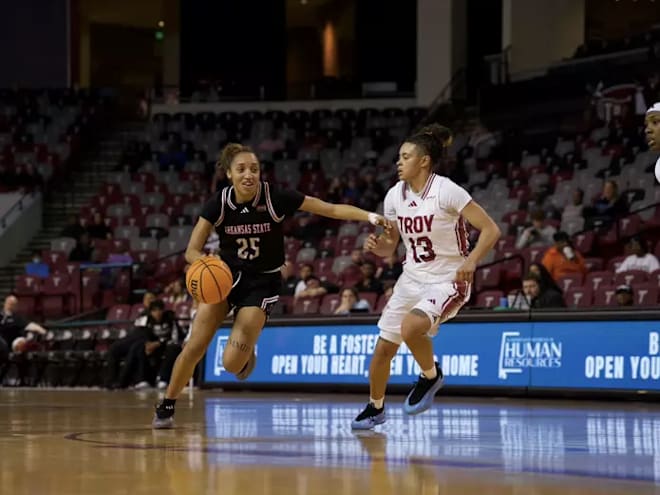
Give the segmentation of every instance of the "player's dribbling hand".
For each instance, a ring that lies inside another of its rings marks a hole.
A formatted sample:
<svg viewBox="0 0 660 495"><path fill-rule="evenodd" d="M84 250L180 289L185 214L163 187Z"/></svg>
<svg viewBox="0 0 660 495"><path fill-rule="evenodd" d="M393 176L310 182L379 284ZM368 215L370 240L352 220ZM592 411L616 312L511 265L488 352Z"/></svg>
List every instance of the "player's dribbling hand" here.
<svg viewBox="0 0 660 495"><path fill-rule="evenodd" d="M378 237L374 234L369 234L369 235L365 240L363 245L363 249L366 251L372 251L377 247L378 241Z"/></svg>
<svg viewBox="0 0 660 495"><path fill-rule="evenodd" d="M458 282L465 282L472 283L475 270L476 272L476 265L473 261L465 260L463 264L457 269L455 281Z"/></svg>

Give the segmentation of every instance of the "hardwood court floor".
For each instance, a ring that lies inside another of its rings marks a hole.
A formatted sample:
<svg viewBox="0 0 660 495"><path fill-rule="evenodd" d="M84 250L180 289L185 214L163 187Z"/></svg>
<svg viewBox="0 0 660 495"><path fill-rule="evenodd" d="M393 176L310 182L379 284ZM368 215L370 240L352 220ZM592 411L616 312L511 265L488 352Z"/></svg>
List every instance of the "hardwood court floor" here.
<svg viewBox="0 0 660 495"><path fill-rule="evenodd" d="M364 396L226 394L215 391L196 392L192 403L186 395L178 403L176 431L152 431L149 425L156 393L6 389L0 391L0 495L64 494L253 495L261 494L450 495L517 495L660 494L660 413L658 404L625 404L621 403L438 398L433 409L417 417L405 417L400 407L401 395L389 398L387 423L374 432L357 435L350 430L350 421L363 406Z"/></svg>

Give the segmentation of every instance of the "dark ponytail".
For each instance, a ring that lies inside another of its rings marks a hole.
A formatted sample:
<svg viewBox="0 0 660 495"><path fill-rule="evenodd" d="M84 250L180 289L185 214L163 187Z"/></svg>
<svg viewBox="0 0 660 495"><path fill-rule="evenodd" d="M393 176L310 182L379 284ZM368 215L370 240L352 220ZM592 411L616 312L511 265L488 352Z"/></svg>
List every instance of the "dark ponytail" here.
<svg viewBox="0 0 660 495"><path fill-rule="evenodd" d="M405 141L413 144L420 148L423 154L429 155L433 166L437 165L444 156L446 148L451 145L453 137L451 130L446 127L434 123L426 126L407 138Z"/></svg>

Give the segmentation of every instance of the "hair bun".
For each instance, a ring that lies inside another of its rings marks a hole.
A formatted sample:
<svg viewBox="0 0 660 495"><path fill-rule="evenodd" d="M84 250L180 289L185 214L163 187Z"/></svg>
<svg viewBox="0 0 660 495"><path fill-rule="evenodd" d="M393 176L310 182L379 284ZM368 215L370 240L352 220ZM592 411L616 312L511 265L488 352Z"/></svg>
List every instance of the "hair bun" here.
<svg viewBox="0 0 660 495"><path fill-rule="evenodd" d="M426 134L430 136L438 142L441 147L445 148L450 146L453 140L453 136L452 131L448 128L437 123L433 123L422 128L420 132Z"/></svg>

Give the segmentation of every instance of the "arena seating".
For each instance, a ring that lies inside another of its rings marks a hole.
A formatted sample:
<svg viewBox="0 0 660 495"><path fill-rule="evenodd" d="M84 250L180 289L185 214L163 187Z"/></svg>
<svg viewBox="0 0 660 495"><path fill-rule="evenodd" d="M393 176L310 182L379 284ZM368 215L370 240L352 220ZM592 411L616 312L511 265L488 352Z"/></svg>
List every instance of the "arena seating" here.
<svg viewBox="0 0 660 495"><path fill-rule="evenodd" d="M117 171L79 214L86 225L97 212L114 233L112 240L94 240L95 260L103 262L112 254L127 255L141 267L133 269L133 288L159 289L181 276L186 266L182 254L203 202L211 193L215 158L226 141L242 141L258 151L266 180L325 198L372 208L382 207L382 195L393 182L394 162L399 142L424 115L423 108L385 109L246 112L155 114L145 129L144 141L128 143ZM614 275L615 264L622 259L621 240L642 231L656 232L660 226L660 190L651 179L652 154L644 150L640 123L627 128L616 123L575 135L553 132L527 139L478 128L456 134L450 154L452 164L448 175L464 185L495 219L505 234L476 275L474 305L489 307L500 303L492 291L508 292L520 288L520 279L531 262L539 262L546 248L515 249L516 236L534 209L543 208L547 223L572 235L575 246L586 258L590 271L605 273L601 287L592 287L590 278L563 280L567 305L577 307L611 303L610 291L622 278ZM74 239L56 239L43 257L53 270L52 279L41 280L20 276L16 286L26 310L52 317L95 307L129 303L129 270L119 273L114 284L103 284L100 274L84 270L82 277L75 263L66 262ZM359 279L351 268L350 252L360 247L370 227L315 220L299 214L287 222L286 258L297 266L311 262L322 280L340 287L354 285ZM588 205L600 195L604 178L615 179L632 212L609 225L586 227L584 216L562 220L561 213L577 188L584 190L584 205ZM285 314L329 313L336 301L333 293L320 300L284 303ZM656 274L631 278L640 306L657 303ZM364 188L381 194L376 198L362 193ZM371 308L383 307L377 298ZM660 243L650 246L659 254ZM220 187L225 177L218 177Z"/></svg>

